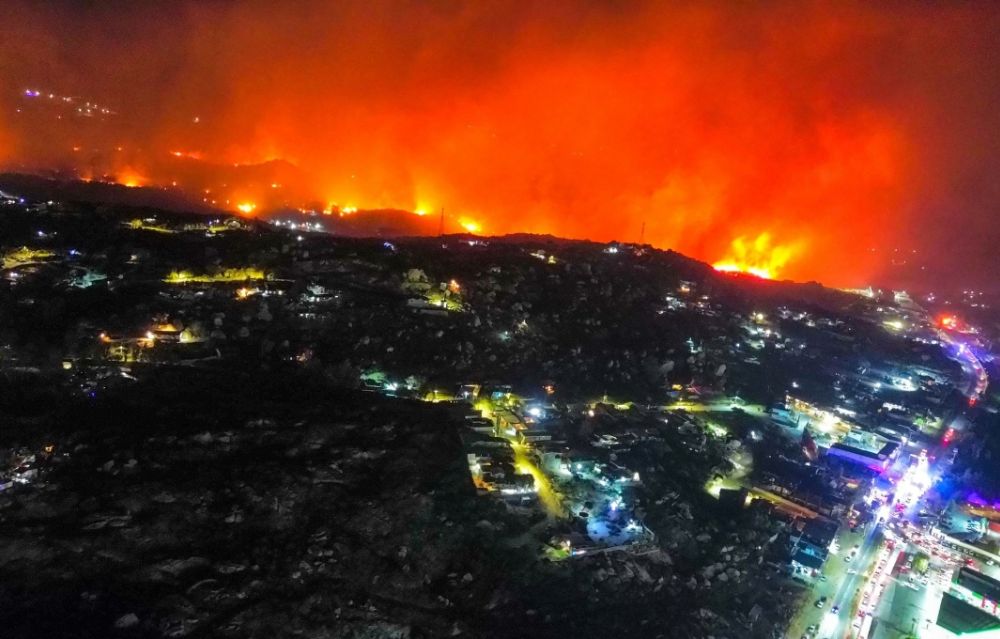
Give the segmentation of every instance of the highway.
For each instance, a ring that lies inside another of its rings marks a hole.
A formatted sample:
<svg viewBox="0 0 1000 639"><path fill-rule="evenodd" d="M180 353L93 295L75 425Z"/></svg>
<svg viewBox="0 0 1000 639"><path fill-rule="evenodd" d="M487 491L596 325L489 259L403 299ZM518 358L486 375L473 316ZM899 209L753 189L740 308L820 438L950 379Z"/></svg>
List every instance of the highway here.
<svg viewBox="0 0 1000 639"><path fill-rule="evenodd" d="M827 580L816 580L810 589L800 611L792 621L786 634L789 639L801 639L809 626L818 626L820 630L816 637L843 637L837 632L850 626L851 615L850 606L856 592L863 582L865 573L869 572L874 560L881 535L880 527L872 525L868 531L851 532L845 525L835 537L838 550L836 555L831 554L823 568L823 574ZM815 607L816 601L825 596L828 600L822 609ZM856 544L859 550L851 561L846 561L845 557L850 556ZM839 613L832 613L832 606L839 606Z"/></svg>
<svg viewBox="0 0 1000 639"><path fill-rule="evenodd" d="M940 545L929 541L928 534L921 534L919 544L905 543L904 549L909 553L923 551L932 557L931 578L928 585L913 583L907 578L892 577L878 600L871 602L876 619L876 627L870 639L896 639L914 634L919 635L936 617L941 594L950 580L951 571L963 560L958 556L945 560L933 555L934 550L940 550ZM921 460L905 469L897 485L897 498L906 499L904 492L908 489L912 498L906 501L904 510L897 519L893 519L890 527L898 534L905 533L911 536L922 528L916 513L927 505L926 498L933 487L929 481L936 481L951 458L950 451L952 443L941 441L929 451L930 461L924 464L929 482L925 485L914 485L915 478L924 473L914 471L921 464ZM941 339L956 348L955 357L965 373L965 378L959 389L969 400L971 405L980 399L988 384L988 377L980 361L965 343L942 331ZM963 416L957 415L942 430L959 427Z"/></svg>
<svg viewBox="0 0 1000 639"><path fill-rule="evenodd" d="M875 613L878 620L870 639L898 639L908 636L927 624L922 605L926 595L926 587L920 586L917 590L909 587L896 578L892 578L888 584Z"/></svg>
<svg viewBox="0 0 1000 639"><path fill-rule="evenodd" d="M826 639L845 637L850 629L852 621L855 617L855 609L860 597L860 591L872 569L878 554L878 549L882 540L882 526L877 524L871 526L864 539L853 563L857 572L853 574L845 574L832 603L839 608L839 613L835 615L829 615L820 626L820 631L817 636Z"/></svg>
<svg viewBox="0 0 1000 639"><path fill-rule="evenodd" d="M842 566L844 554L852 552L847 532L838 536L839 554L830 556L823 569L828 581L817 581L811 589L802 609L789 625L787 639L800 639L808 626L818 625L817 639L843 639L857 636L863 618L858 615L863 591L873 593L862 609L875 616L874 632L868 639L897 639L928 625L928 619L935 618L942 588L946 587L951 566L957 565L956 561L947 562L934 558L929 586L901 584L896 577L886 575L900 549L881 554L888 559L877 580L886 584L884 590L868 582L882 550L886 549L883 539L883 525L898 533L905 528L904 521L913 529L919 526L917 512L926 505L926 495L950 458L951 442L942 442L914 458L904 448L896 465L887 473L894 478L896 497L902 512L885 522L874 525L863 538L852 565L858 572L850 575ZM952 355L962 367L964 378L957 387L972 404L979 400L988 385L988 377L980 361L964 342L942 332L941 339L955 349ZM961 425L962 415L957 415L941 431ZM823 596L829 597L823 610L815 608L815 601ZM916 552L918 548L904 542L907 552ZM838 607L838 613L832 613L832 606ZM900 537L889 531L888 536Z"/></svg>
<svg viewBox="0 0 1000 639"><path fill-rule="evenodd" d="M967 343L955 337L946 331L942 330L937 332L941 340L956 349L955 357L966 374L966 379L960 390L971 402L975 402L984 394L988 384L988 376L981 362Z"/></svg>

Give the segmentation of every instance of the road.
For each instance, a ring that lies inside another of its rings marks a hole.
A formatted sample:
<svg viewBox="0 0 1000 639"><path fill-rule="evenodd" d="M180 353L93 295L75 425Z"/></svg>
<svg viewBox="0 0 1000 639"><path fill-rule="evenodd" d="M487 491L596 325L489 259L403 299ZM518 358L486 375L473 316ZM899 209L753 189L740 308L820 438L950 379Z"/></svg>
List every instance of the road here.
<svg viewBox="0 0 1000 639"><path fill-rule="evenodd" d="M880 595L878 585L866 581L881 548L882 526L874 526L864 538L853 564L859 574L848 574L843 568L842 554L850 552L852 541L838 537L841 557L831 556L823 568L827 581L814 584L802 609L792 621L786 634L791 639L798 639L803 636L805 628L815 624L820 627L816 637L834 639L856 636L858 630L851 625L862 618L856 616L862 591L873 593L874 598L864 607L874 613L876 621L872 637L879 639L899 639L914 630L918 632L936 617L941 591L949 581L950 570L958 563L935 559L931 571L937 577L931 579L929 587L918 585L916 589L891 576L878 578L888 580ZM897 531L902 528L900 518L918 526L917 512L927 505L926 498L931 485L930 481L921 482L920 476L939 477L944 464L948 463L951 444L942 442L929 451L929 465L922 452L915 463L904 449L896 466L888 472L898 484L896 490L908 499L899 519L893 519L889 527ZM941 338L956 349L953 355L962 367L964 378L957 388L973 403L979 400L988 385L988 378L982 365L969 346L952 335L942 334ZM815 601L822 596L828 596L826 613L814 607ZM944 429L956 427L961 419L959 414ZM917 552L916 547L906 543L907 552ZM839 614L832 614L832 606L839 607ZM889 569L892 562L890 558L887 562Z"/></svg>
<svg viewBox="0 0 1000 639"><path fill-rule="evenodd" d="M553 488L550 480L540 469L528 453L529 449L523 444L512 442L515 467L519 472L530 474L534 479L538 499L549 516L557 519L566 517L566 512L561 499Z"/></svg>
<svg viewBox="0 0 1000 639"><path fill-rule="evenodd" d="M902 573L891 579L874 612L877 620L875 630L870 639L905 639L912 636L922 637L927 629L935 622L942 594L948 589L952 578L952 571L958 562L933 557L927 575L927 585L922 584L918 578L911 579L912 573ZM906 552L913 554L928 549L907 543Z"/></svg>
<svg viewBox="0 0 1000 639"><path fill-rule="evenodd" d="M820 631L817 636L826 639L838 638L846 636L855 617L855 609L859 601L861 589L872 570L882 539L882 529L880 525L872 525L862 541L861 546L853 563L858 571L854 574L845 574L835 596L832 601L841 611L836 615L828 615L820 626Z"/></svg>
<svg viewBox="0 0 1000 639"><path fill-rule="evenodd" d="M909 636L926 625L926 617L923 610L923 602L927 594L925 587L920 586L917 590L906 585L898 578L892 578L880 601L875 613L877 621L871 639L903 639Z"/></svg>
<svg viewBox="0 0 1000 639"><path fill-rule="evenodd" d="M738 404L728 399L715 399L705 403L700 403L696 401L682 400L663 406L664 410L681 410L694 413L711 412L727 413L730 412L743 412L759 418L763 418L768 417L763 405L755 404Z"/></svg>
<svg viewBox="0 0 1000 639"><path fill-rule="evenodd" d="M947 552L927 532L921 532L917 543L906 543L905 548L908 553L924 552L932 557L928 585L913 582L906 576L892 578L879 600L873 603L876 623L872 639L899 639L915 634L919 636L936 618L941 596L950 581L952 571L966 559ZM956 348L954 356L961 366L965 377L958 389L973 403L978 401L988 386L988 377L981 363L966 343L942 331L941 339ZM928 506L927 499L931 485L917 492L913 501L907 504L899 519L895 519L890 526L895 532L908 534L913 541L912 534L922 528L916 513ZM932 458L928 467L928 475L933 478L940 477L944 468L950 461L952 444L941 441L928 452ZM963 416L957 415L943 430L959 427ZM973 567L978 570L986 569L973 559ZM935 556L935 552L949 557ZM906 472L900 482L906 480Z"/></svg>
<svg viewBox="0 0 1000 639"><path fill-rule="evenodd" d="M983 366L970 345L961 339L943 330L938 332L940 339L954 347L956 351L954 356L961 366L967 378L959 390L971 401L978 401L985 392L988 385L988 376Z"/></svg>
<svg viewBox="0 0 1000 639"><path fill-rule="evenodd" d="M790 624L786 637L793 639L800 639L805 633L807 628L814 625L820 627L819 637L841 637L835 632L849 625L851 617L850 605L867 572L871 569L881 535L880 529L872 525L867 532L852 532L844 526L835 537L839 552L829 557L823 568L824 581L816 580L810 589L802 608ZM828 600L822 609L816 608L815 602L825 596ZM857 544L857 555L850 561L845 561ZM834 605L841 609L838 615L831 612Z"/></svg>

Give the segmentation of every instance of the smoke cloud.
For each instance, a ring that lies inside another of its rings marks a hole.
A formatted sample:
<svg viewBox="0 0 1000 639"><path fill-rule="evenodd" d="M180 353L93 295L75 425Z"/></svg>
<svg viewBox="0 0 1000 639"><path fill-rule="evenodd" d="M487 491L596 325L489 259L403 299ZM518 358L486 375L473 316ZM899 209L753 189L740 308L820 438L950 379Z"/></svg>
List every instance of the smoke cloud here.
<svg viewBox="0 0 1000 639"><path fill-rule="evenodd" d="M944 274L954 267L933 248L964 246L963 274L988 265L993 213L1000 196L989 167L1000 151L996 79L998 11L989 4L711 3L513 2L207 2L5 3L15 36L0 42L0 163L15 167L63 166L124 172L153 183L179 180L171 151L215 166L285 160L302 169L302 197L364 208L440 209L480 223L485 234L526 231L600 240L644 240L710 261L736 261L786 277L853 285L893 271L904 253ZM68 117L48 126L23 92L36 87L108 106L115 115L88 119ZM235 207L241 187L219 185L216 190Z"/></svg>

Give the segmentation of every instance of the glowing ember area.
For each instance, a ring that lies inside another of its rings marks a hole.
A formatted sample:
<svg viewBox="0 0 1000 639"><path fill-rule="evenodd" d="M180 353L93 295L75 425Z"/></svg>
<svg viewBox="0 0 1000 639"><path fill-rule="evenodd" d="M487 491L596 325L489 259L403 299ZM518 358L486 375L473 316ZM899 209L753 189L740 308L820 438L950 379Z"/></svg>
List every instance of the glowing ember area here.
<svg viewBox="0 0 1000 639"><path fill-rule="evenodd" d="M762 233L751 241L743 237L738 237L732 241L729 254L723 259L713 265L716 270L724 272L737 272L750 274L765 279L774 279L789 262L797 252L793 245L772 245L770 235L766 233Z"/></svg>
<svg viewBox="0 0 1000 639"><path fill-rule="evenodd" d="M245 202L243 203L237 204L237 210L247 215L251 214L256 208L256 204L249 202Z"/></svg>
<svg viewBox="0 0 1000 639"><path fill-rule="evenodd" d="M174 150L169 154L177 158L184 158L196 160L200 160L203 159L202 154L197 152L181 151Z"/></svg>
<svg viewBox="0 0 1000 639"><path fill-rule="evenodd" d="M477 234L481 232L482 228L481 224L475 221L466 218L462 218L460 222L461 227L466 231L473 234Z"/></svg>
<svg viewBox="0 0 1000 639"><path fill-rule="evenodd" d="M115 181L119 184L131 188L133 188L147 185L149 180L135 172L127 170L117 176Z"/></svg>
<svg viewBox="0 0 1000 639"><path fill-rule="evenodd" d="M940 327L949 330L957 330L959 327L959 320L956 316L952 315L943 315L938 318L938 323Z"/></svg>
<svg viewBox="0 0 1000 639"><path fill-rule="evenodd" d="M602 241L644 242L747 273L854 286L891 265L891 250L915 234L988 232L989 215L973 224L944 222L937 210L966 216L975 197L991 191L992 176L985 173L997 142L991 85L999 45L976 7L947 4L884 9L877 4L807 3L807 7L735 3L602 3L546 2L527 8L520 3L363 3L298 2L294 11L275 2L209 3L182 0L168 7L112 3L72 12L16 0L4 6L19 35L0 41L0 59L7 62L0 87L0 170L63 171L68 175L117 176L130 166L146 177L119 182L170 187L209 207L230 208L252 197L256 216L289 209L325 211L327 202L349 202L329 214L391 210L432 215L445 208L445 232L536 233ZM761 229L773 233L771 248L757 251ZM739 236L750 256L740 256L732 237ZM785 250L790 237L810 250ZM981 211L994 210L1000 202L981 202ZM109 30L135 37L107 38Z"/></svg>

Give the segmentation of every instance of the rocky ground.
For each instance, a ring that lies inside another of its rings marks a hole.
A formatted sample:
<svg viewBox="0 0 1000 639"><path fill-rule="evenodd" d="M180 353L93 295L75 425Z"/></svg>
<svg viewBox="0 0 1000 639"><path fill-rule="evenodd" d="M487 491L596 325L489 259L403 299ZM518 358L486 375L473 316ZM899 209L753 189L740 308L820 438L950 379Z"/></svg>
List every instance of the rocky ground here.
<svg viewBox="0 0 1000 639"><path fill-rule="evenodd" d="M783 615L770 601L783 587L764 562L772 525L767 518L730 521L707 502L669 493L647 505L662 547L643 555L612 554L553 564L540 559L538 545L513 543L527 534L540 542L551 533L533 517L510 514L494 500L477 497L469 480L458 436L459 423L445 406L385 398L372 394L332 389L315 378L226 371L212 373L177 368L147 373L141 382L104 394L99 400L78 398L25 408L18 416L6 411L5 448L53 445L52 453L40 457L38 482L0 492L0 620L6 637L498 637L605 637L609 632L652 637L770 637ZM702 479L694 476L652 484L657 491Z"/></svg>
<svg viewBox="0 0 1000 639"><path fill-rule="evenodd" d="M237 387L236 379L193 380L163 374L154 381L97 405L79 405L61 426L37 435L56 442L40 483L6 490L0 497L0 615L9 636L269 636L404 637L412 634L447 635L462 624L450 600L482 590L482 542L503 525L503 516L478 521L493 504L476 499L463 464L457 434L444 413L425 404L387 403L373 395L329 393L301 409L302 388ZM196 406L202 406L198 417L181 418Z"/></svg>

